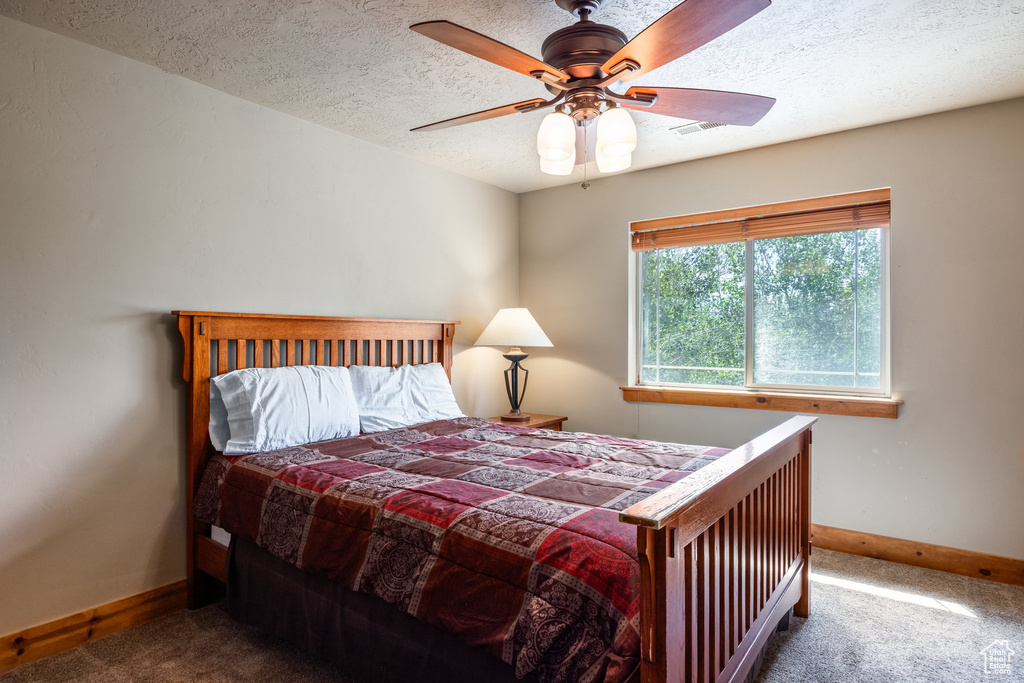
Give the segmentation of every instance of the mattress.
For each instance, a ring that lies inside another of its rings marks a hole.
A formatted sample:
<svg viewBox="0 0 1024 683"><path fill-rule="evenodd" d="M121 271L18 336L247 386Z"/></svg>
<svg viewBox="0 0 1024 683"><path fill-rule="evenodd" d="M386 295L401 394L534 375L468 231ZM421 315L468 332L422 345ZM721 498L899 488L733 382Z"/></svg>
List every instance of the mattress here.
<svg viewBox="0 0 1024 683"><path fill-rule="evenodd" d="M635 527L619 522L617 513L728 453L728 449L654 442L583 433L547 431L466 417L241 457L217 456L210 461L196 495L196 516L254 544L294 567L329 579L348 589L377 597L419 620L436 626L509 665L517 677L530 676L544 682L593 681L620 683L634 676L639 666L639 577Z"/></svg>

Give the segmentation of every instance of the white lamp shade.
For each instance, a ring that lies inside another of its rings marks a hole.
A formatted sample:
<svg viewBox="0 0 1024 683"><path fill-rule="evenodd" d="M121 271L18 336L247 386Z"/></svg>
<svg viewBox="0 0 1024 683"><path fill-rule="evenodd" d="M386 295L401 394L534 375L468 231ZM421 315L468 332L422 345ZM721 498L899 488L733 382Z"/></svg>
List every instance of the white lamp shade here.
<svg viewBox="0 0 1024 683"><path fill-rule="evenodd" d="M507 308L499 310L475 343L480 346L519 347L549 347L554 346L526 308Z"/></svg>
<svg viewBox="0 0 1024 683"><path fill-rule="evenodd" d="M598 168L601 173L610 173L627 169L631 166L631 153L619 156L609 156L603 153L598 149L595 153Z"/></svg>
<svg viewBox="0 0 1024 683"><path fill-rule="evenodd" d="M626 110L619 107L614 107L601 114L598 119L597 134L597 151L611 157L617 157L629 154L637 147L637 135L635 126L630 116Z"/></svg>
<svg viewBox="0 0 1024 683"><path fill-rule="evenodd" d="M538 131L537 144L537 151L541 158L556 162L565 160L575 153L576 134L573 119L565 113L553 112L544 118Z"/></svg>
<svg viewBox="0 0 1024 683"><path fill-rule="evenodd" d="M562 161L554 161L540 157L540 169L545 173L553 175L569 175L574 170L576 153L574 148L570 157Z"/></svg>

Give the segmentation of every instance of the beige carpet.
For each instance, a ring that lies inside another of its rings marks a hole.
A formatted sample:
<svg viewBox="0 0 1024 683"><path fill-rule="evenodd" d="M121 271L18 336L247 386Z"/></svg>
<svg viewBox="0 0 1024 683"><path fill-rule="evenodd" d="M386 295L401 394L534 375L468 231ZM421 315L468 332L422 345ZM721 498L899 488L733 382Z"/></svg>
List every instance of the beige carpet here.
<svg viewBox="0 0 1024 683"><path fill-rule="evenodd" d="M822 682L904 682L951 683L1024 681L1024 588L1000 584L819 550L813 555L812 616L810 620L792 619L790 631L777 635L766 656L759 683ZM88 683L214 681L242 681L253 683L284 681L358 683L339 670L232 622L219 604L194 612L182 612L0 675L2 683L81 681ZM1011 651L1009 672L985 674L983 649L995 643L994 656L1004 640Z"/></svg>
<svg viewBox="0 0 1024 683"><path fill-rule="evenodd" d="M848 681L860 683L889 682L954 683L1024 681L1024 588L816 549L812 557L811 617L806 620L792 618L789 631L778 634L769 647L758 683ZM997 643L990 652L994 659L1004 640L1013 653L1008 674L985 673L983 649Z"/></svg>

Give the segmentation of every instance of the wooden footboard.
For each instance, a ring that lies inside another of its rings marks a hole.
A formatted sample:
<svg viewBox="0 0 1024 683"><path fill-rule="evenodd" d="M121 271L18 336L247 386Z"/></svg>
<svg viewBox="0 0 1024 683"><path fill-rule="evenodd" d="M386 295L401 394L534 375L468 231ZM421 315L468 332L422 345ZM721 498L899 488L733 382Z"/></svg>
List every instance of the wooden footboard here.
<svg viewBox="0 0 1024 683"><path fill-rule="evenodd" d="M816 418L795 417L684 479L619 514L622 521L637 525L642 589L641 621L642 683L744 681L773 629L792 606L797 616L809 616L810 498L811 427Z"/></svg>

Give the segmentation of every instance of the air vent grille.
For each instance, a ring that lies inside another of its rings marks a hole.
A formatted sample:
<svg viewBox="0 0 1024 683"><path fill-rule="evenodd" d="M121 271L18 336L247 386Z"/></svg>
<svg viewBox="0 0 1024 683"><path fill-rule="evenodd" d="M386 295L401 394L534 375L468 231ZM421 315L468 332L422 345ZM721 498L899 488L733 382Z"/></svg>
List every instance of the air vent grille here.
<svg viewBox="0 0 1024 683"><path fill-rule="evenodd" d="M685 135L725 126L726 124L711 122L697 122L673 128L671 130L679 135Z"/></svg>

